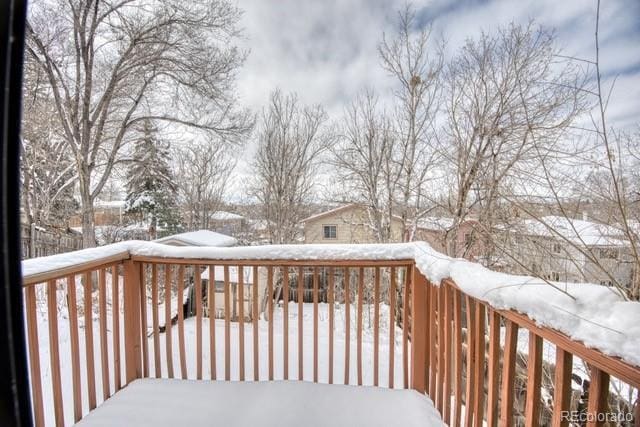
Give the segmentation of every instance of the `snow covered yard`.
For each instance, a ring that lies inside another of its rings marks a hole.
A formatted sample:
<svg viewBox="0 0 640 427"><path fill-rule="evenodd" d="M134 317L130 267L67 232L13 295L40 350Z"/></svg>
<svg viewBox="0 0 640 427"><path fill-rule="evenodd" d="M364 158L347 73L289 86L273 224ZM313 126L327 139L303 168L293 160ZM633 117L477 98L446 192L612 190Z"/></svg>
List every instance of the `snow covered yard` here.
<svg viewBox="0 0 640 427"><path fill-rule="evenodd" d="M66 425L73 425L73 399L70 333L66 302L66 292L61 289L57 291L58 301L58 335L65 420ZM38 325L44 404L47 425L54 422L53 397L51 391L51 381L48 327L43 295L38 298ZM345 310L343 304L335 304L334 316L333 382L341 385L344 381L345 339ZM328 383L329 359L329 305L320 302L318 320L318 378L320 383ZM363 317L362 363L364 385L373 385L374 357L373 307L365 306ZM380 387L388 386L389 370L389 307L381 303L379 337L379 369ZM303 339L304 381L313 381L313 304L304 303L303 308ZM274 307L273 330L273 356L274 380L284 379L283 362L283 306ZM289 379L298 379L298 303L289 302L288 338L289 346ZM196 319L190 316L184 321L187 379L196 379ZM97 291L94 297L93 343L95 363L96 397L99 406L103 399L101 370L100 329L97 312ZM268 340L269 322L260 318L258 323L259 341L259 380L268 380ZM87 367L85 353L84 315L78 317L83 412L88 413ZM216 319L215 324L217 380L225 378L225 323L223 319ZM351 305L350 322L351 332L350 349L349 384L357 384L356 346L357 310ZM245 321L244 328L245 377L247 381L253 381L253 324ZM231 322L230 368L232 381L239 380L239 322ZM403 388L402 343L402 330L396 327L394 349L394 384L396 388ZM111 393L115 393L111 302L108 296L107 313L107 335L109 362L109 384ZM211 379L209 347L209 318L203 318L203 379ZM178 328L175 323L172 327L172 346L174 377L181 379ZM154 345L151 326L151 308L147 305L148 328L149 376L154 377ZM161 377L168 378L166 359L166 334L160 333ZM121 383L124 383L124 349L123 316L120 312L120 346L122 373ZM165 324L164 306L159 305L160 326ZM107 274L107 295L111 295L111 276ZM172 317L177 313L176 296L172 300ZM82 286L77 286L78 301L82 301Z"/></svg>

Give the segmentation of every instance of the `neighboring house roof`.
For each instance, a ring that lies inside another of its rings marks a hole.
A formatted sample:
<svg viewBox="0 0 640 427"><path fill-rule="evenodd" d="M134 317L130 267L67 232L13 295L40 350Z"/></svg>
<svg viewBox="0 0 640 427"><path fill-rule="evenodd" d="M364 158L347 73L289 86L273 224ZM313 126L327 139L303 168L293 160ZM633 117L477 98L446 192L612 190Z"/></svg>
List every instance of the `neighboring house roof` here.
<svg viewBox="0 0 640 427"><path fill-rule="evenodd" d="M230 212L224 211L215 211L210 217L214 220L240 220L245 218L241 215Z"/></svg>
<svg viewBox="0 0 640 427"><path fill-rule="evenodd" d="M225 247L237 245L237 241L235 238L219 233L207 230L199 230L197 231L187 232L168 236L158 239L154 242L172 245L173 244L189 246L212 246Z"/></svg>
<svg viewBox="0 0 640 427"><path fill-rule="evenodd" d="M551 237L557 239L561 236L575 244L590 246L625 246L629 243L624 239L620 230L612 226L583 220L571 219L560 216L545 216L537 220L524 220L522 223L523 227L522 232L527 235L536 236ZM551 231L551 227L555 232Z"/></svg>
<svg viewBox="0 0 640 427"><path fill-rule="evenodd" d="M422 217L417 222L417 227L421 229L427 230L444 231L450 229L453 225L453 219L445 217Z"/></svg>
<svg viewBox="0 0 640 427"><path fill-rule="evenodd" d="M301 220L302 223L315 221L324 217L333 215L337 213L361 206L355 203L350 203L352 204L343 205L336 208L321 212L317 214L313 215Z"/></svg>
<svg viewBox="0 0 640 427"><path fill-rule="evenodd" d="M94 204L95 207L108 208L124 208L126 201L122 200L117 200L107 201L97 200Z"/></svg>

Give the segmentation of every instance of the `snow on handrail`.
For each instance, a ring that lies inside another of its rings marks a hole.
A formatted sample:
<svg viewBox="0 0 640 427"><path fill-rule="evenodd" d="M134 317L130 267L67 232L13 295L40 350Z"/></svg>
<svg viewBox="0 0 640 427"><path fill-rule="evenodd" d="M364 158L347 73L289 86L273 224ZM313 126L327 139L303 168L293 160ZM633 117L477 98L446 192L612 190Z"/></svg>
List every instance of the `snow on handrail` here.
<svg viewBox="0 0 640 427"><path fill-rule="evenodd" d="M105 246L23 261L22 265L25 282L35 283L35 278L47 273L103 260L110 262L113 258L146 257L212 260L299 260L314 261L367 260L371 261L414 260L417 268L429 280L438 286L443 279L450 278L466 294L484 301L496 309L513 310L525 314L539 325L553 328L590 347L596 348L609 355L621 357L629 363L640 366L640 302L625 301L614 289L594 284L549 282L533 277L511 275L492 271L476 263L461 259L451 258L436 251L424 242L385 244L336 244L278 245L235 247L177 247L142 241L128 241Z"/></svg>

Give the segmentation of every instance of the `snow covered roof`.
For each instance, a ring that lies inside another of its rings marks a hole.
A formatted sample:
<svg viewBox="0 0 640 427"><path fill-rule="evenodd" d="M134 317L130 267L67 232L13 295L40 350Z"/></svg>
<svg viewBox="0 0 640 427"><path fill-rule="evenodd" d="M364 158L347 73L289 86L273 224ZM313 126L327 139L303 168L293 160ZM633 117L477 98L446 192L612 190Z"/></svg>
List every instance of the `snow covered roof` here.
<svg viewBox="0 0 640 427"><path fill-rule="evenodd" d="M444 231L451 228L453 224L453 219L445 217L423 217L418 220L417 224L418 228L429 230Z"/></svg>
<svg viewBox="0 0 640 427"><path fill-rule="evenodd" d="M522 232L528 235L535 236L551 237L557 239L561 236L575 244L590 246L626 246L627 242L624 239L620 230L614 227L607 225L584 220L570 219L560 216L544 216L539 220L529 219L522 222L523 229Z"/></svg>
<svg viewBox="0 0 640 427"><path fill-rule="evenodd" d="M215 211L211 216L212 219L217 220L240 220L245 218L241 215L230 212L224 211Z"/></svg>
<svg viewBox="0 0 640 427"><path fill-rule="evenodd" d="M310 216L300 221L302 223L316 220L321 218L327 216L346 210L357 207L360 205L353 203L344 205L325 211Z"/></svg>
<svg viewBox="0 0 640 427"><path fill-rule="evenodd" d="M202 246L225 247L234 246L238 243L236 239L230 236L208 230L199 230L197 231L187 232L168 236L155 240L155 242L167 245L192 246Z"/></svg>
<svg viewBox="0 0 640 427"><path fill-rule="evenodd" d="M122 200L117 200L107 201L97 200L94 204L95 207L112 208L124 208L126 201Z"/></svg>

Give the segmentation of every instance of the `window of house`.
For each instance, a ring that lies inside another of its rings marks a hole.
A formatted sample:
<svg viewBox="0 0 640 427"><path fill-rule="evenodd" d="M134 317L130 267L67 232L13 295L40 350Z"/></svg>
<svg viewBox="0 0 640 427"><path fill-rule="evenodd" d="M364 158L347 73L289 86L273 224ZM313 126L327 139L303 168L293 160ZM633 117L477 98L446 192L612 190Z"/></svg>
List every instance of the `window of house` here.
<svg viewBox="0 0 640 427"><path fill-rule="evenodd" d="M468 246L469 245L471 244L472 240L472 238L471 233L464 233L464 244Z"/></svg>
<svg viewBox="0 0 640 427"><path fill-rule="evenodd" d="M552 272L551 275L551 280L554 281L560 281L560 273L558 272Z"/></svg>
<svg viewBox="0 0 640 427"><path fill-rule="evenodd" d="M613 286L612 281L610 280L604 280L599 283L603 286L609 286L609 287Z"/></svg>
<svg viewBox="0 0 640 427"><path fill-rule="evenodd" d="M323 235L324 239L336 239L337 237L337 226L335 225L323 225Z"/></svg>
<svg viewBox="0 0 640 427"><path fill-rule="evenodd" d="M563 246L559 243L554 243L552 249L554 254L555 253L561 253L562 247Z"/></svg>
<svg viewBox="0 0 640 427"><path fill-rule="evenodd" d="M599 251L599 257L602 259L618 259L618 250L614 248L600 248Z"/></svg>

